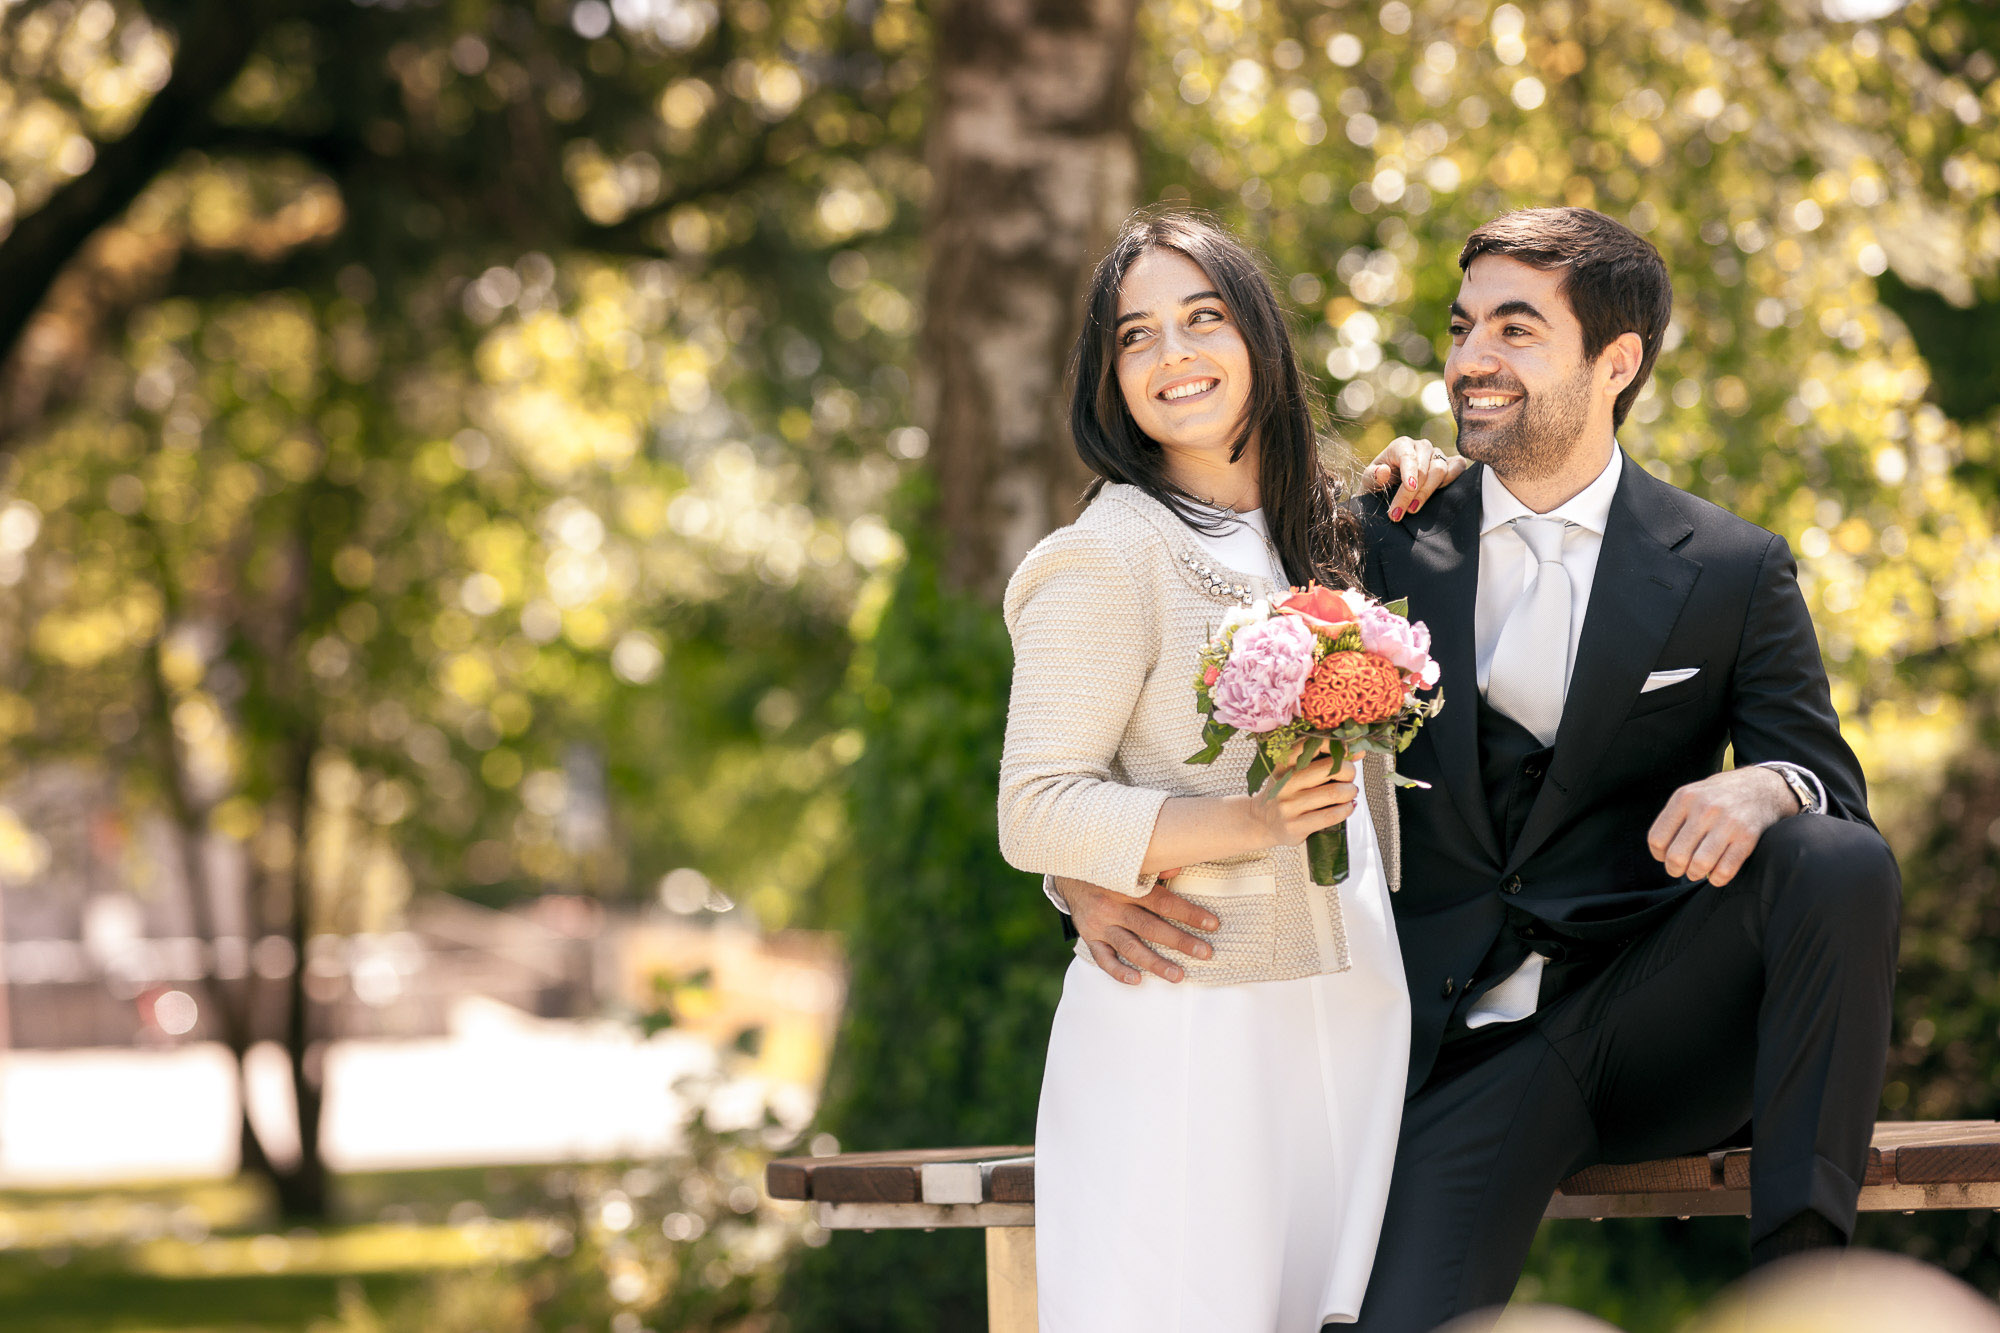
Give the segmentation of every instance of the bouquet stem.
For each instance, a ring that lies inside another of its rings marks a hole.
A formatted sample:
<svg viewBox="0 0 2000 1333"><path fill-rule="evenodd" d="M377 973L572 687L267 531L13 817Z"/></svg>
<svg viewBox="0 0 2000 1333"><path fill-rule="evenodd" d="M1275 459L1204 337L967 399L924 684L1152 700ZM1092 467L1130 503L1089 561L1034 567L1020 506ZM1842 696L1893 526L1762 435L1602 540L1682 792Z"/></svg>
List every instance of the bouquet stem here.
<svg viewBox="0 0 2000 1333"><path fill-rule="evenodd" d="M1349 873L1349 850L1346 824L1342 823L1309 835L1306 844L1311 875L1315 885L1328 886L1343 884Z"/></svg>

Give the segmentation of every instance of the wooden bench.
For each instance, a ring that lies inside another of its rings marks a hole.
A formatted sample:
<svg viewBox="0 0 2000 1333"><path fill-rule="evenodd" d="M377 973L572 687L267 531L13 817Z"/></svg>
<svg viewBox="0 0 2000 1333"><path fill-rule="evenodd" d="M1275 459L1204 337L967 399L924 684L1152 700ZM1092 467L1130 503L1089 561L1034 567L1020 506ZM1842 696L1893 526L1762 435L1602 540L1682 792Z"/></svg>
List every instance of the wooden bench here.
<svg viewBox="0 0 2000 1333"><path fill-rule="evenodd" d="M990 1333L1032 1333L1036 1326L1034 1260L1034 1159L1029 1146L851 1154L774 1160L767 1168L766 1185L772 1198L811 1202L819 1224L831 1230L985 1228ZM1876 1126L1860 1198L1863 1211L2000 1209L2000 1121L1884 1122ZM1736 1149L1637 1164L1586 1168L1562 1182L1544 1214L1547 1219L1748 1215L1750 1150Z"/></svg>

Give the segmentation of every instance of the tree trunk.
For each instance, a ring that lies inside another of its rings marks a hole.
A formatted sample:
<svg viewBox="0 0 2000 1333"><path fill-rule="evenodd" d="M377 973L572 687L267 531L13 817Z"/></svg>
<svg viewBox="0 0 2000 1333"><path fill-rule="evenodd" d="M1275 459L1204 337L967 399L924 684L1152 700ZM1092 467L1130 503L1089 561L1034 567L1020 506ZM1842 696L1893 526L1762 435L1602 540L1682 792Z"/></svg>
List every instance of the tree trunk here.
<svg viewBox="0 0 2000 1333"><path fill-rule="evenodd" d="M1129 75L1137 0L957 0L939 15L935 62L936 102L926 151L933 189L926 238L930 258L918 385L920 421L929 432L939 492L935 521L951 536L942 569L948 584L995 604L1018 559L1047 532L1073 518L1086 477L1068 436L1064 367L1081 318L1080 299L1093 263L1134 203L1139 160L1130 115Z"/></svg>
<svg viewBox="0 0 2000 1333"><path fill-rule="evenodd" d="M1033 1133L1035 1098L1065 955L1055 916L1030 881L998 857L994 799L1011 657L996 605L1012 568L1038 538L1071 517L1085 481L1065 429L1063 374L1090 265L1132 203L1138 167L1127 102L1136 0L956 0L937 17L936 102L927 148L933 184L927 230L929 274L919 369L919 421L930 431L937 502L910 533L910 557L888 609L858 655L856 701L865 719L863 755L849 775L851 835L865 892L848 932L852 984L819 1122L849 1149L1025 1142ZM976 1235L841 1235L798 1256L782 1301L794 1327L825 1333L902 1333L983 1325L985 1302Z"/></svg>
<svg viewBox="0 0 2000 1333"><path fill-rule="evenodd" d="M290 1165L277 1162L262 1141L251 1119L246 1057L257 1036L257 980L254 974L233 982L211 972L204 985L214 1032L232 1054L238 1084L240 1168L269 1182L283 1217L305 1221L325 1220L329 1210L328 1173L319 1147L324 1084L314 1007L306 986L307 947L313 922L311 881L306 852L311 810L311 770L320 742L317 714L299 665L314 583L304 517L323 482L309 488L286 549L286 575L268 606L233 594L215 599L234 632L256 641L269 673L265 688L280 724L271 761L272 793L265 808L288 821L293 855L286 928L295 960L288 980L284 1040L298 1123L299 1159ZM210 964L217 962L214 886L202 853L210 808L197 798L173 725L173 692L164 663L164 631L181 620L183 599L162 538L149 521L143 524L152 545L154 575L165 602L162 633L147 648L148 720L195 933L205 943ZM245 905L246 944L262 934L262 884L254 882Z"/></svg>
<svg viewBox="0 0 2000 1333"><path fill-rule="evenodd" d="M318 1009L307 987L308 947L314 929L314 885L309 852L312 803L312 771L321 743L320 718L310 679L305 669L303 646L310 628L323 623L329 575L314 566L314 548L309 519L315 500L329 488L323 475L307 486L295 510L285 552L286 572L267 623L249 632L266 662L265 690L280 722L272 759L273 792L270 807L290 821L291 865L287 926L294 962L288 982L284 1043L298 1126L300 1155L296 1165L273 1176L281 1212L287 1218L324 1220L330 1208L329 1178L321 1152L325 1032L316 1020Z"/></svg>
<svg viewBox="0 0 2000 1333"><path fill-rule="evenodd" d="M291 739L284 757L280 796L294 822L292 833L293 854L288 928L295 964L290 974L284 1042L298 1123L300 1155L295 1167L273 1174L281 1214L288 1218L321 1220L328 1216L330 1204L327 1172L321 1149L321 1127L324 1096L324 1042L314 1030L315 1007L307 990L307 949L312 931L312 884L307 842L310 830L311 772L318 745L317 728L305 728Z"/></svg>
<svg viewBox="0 0 2000 1333"><path fill-rule="evenodd" d="M166 603L161 631L146 647L147 722L189 909L191 928L203 943L207 973L201 985L212 1020L211 1029L230 1053L238 1094L239 1170L268 1181L282 1201L285 1191L284 1175L262 1142L251 1117L246 1055L256 1039L256 1004L259 987L255 972L234 980L221 977L214 886L203 851L210 808L197 800L173 725L173 692L164 661L166 630L181 619L181 598L161 534L144 521L158 587ZM244 907L244 943L247 950L260 936L259 893L247 892Z"/></svg>

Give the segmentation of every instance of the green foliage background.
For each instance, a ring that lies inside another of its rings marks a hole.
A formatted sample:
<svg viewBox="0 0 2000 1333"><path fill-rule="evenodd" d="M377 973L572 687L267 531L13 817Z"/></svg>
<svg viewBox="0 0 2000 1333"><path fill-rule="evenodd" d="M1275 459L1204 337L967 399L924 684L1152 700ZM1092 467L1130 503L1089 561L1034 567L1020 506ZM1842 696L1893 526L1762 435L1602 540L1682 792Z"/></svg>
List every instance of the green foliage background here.
<svg viewBox="0 0 2000 1333"><path fill-rule="evenodd" d="M171 733L196 777L202 826L275 871L316 855L324 928L386 929L416 892L453 892L500 904L549 887L636 902L673 868L697 867L771 926L811 924L847 934L854 985L820 1119L847 1149L1027 1141L1065 950L1034 883L998 860L992 799L1009 661L998 613L939 584L924 439L912 422L931 9L907 0L725 0L708 6L473 0L449 6L258 7L255 51L192 150L174 156L51 298L47 365L5 404L11 447L0 486L0 763L14 776L57 761L115 775L135 821L164 799L157 740ZM1642 0L1145 0L1134 80L1144 197L1209 207L1266 249L1296 309L1298 337L1362 457L1402 432L1450 442L1437 376L1459 239L1501 208L1558 201L1598 206L1646 231L1669 258L1680 299L1668 349L1622 440L1645 466L1784 534L1797 551L1846 722L1907 875L1903 981L1884 1115L1987 1118L2000 1110L2000 546L2000 378L2000 102L1992 9L1970 0L1920 0L1867 23L1832 22L1818 3ZM0 227L32 214L139 114L193 8L115 0L25 0L0 14ZM1547 1228L1524 1290L1598 1311L1629 1329L1667 1329L1733 1272L1740 1223L1669 1222ZM797 1329L975 1327L983 1300L976 1237L874 1234L799 1250L782 1301ZM2000 1291L1992 1216L1868 1219L1862 1239L1909 1250ZM314 739L316 849L291 846L275 796L285 743ZM34 869L35 832L0 806L0 872Z"/></svg>

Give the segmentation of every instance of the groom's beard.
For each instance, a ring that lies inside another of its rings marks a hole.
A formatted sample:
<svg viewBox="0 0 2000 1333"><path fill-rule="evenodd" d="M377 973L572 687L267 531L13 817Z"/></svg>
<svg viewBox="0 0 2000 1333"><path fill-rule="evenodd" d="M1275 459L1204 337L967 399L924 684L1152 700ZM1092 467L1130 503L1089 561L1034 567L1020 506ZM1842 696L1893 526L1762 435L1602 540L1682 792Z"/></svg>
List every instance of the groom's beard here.
<svg viewBox="0 0 2000 1333"><path fill-rule="evenodd" d="M1540 394L1530 394L1513 378L1461 379L1452 393L1453 412L1458 428L1458 453L1488 465L1502 481L1537 479L1554 474L1564 466L1586 428L1591 386L1591 368L1586 362L1568 381ZM1469 430L1465 417L1465 397L1488 391L1521 394L1520 400L1503 420L1473 423Z"/></svg>

